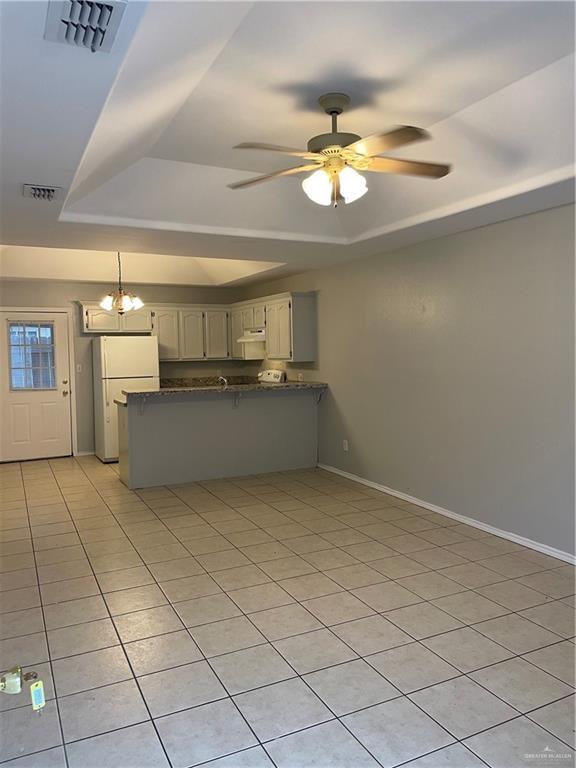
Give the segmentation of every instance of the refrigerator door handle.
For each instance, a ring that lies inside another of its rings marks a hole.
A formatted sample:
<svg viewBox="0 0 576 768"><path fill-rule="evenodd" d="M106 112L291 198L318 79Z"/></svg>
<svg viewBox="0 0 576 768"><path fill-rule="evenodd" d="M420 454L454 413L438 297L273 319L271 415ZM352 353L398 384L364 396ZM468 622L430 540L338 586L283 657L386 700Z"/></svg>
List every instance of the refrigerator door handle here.
<svg viewBox="0 0 576 768"><path fill-rule="evenodd" d="M110 422L109 393L109 383L107 379L106 378L104 382L105 388L105 396L106 418L106 422L108 423Z"/></svg>

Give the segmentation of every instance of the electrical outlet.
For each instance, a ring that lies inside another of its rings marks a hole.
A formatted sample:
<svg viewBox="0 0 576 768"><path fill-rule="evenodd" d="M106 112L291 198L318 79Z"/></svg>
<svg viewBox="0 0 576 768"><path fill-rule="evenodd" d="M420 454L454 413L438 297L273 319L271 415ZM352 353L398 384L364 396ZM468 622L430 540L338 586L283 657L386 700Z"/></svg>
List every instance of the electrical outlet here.
<svg viewBox="0 0 576 768"><path fill-rule="evenodd" d="M342 442L342 447L344 452L348 452L349 450L349 443L347 439L344 439Z"/></svg>
<svg viewBox="0 0 576 768"><path fill-rule="evenodd" d="M298 373L297 376L297 381L299 382L303 382L304 378L302 373Z"/></svg>
<svg viewBox="0 0 576 768"><path fill-rule="evenodd" d="M78 363L77 365L76 363L76 373L81 374L82 372L82 364Z"/></svg>

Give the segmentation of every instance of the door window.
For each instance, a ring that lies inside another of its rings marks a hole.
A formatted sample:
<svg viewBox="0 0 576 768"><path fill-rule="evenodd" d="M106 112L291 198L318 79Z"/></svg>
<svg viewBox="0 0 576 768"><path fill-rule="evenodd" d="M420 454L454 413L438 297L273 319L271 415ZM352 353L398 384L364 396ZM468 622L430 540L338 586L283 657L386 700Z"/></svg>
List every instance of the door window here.
<svg viewBox="0 0 576 768"><path fill-rule="evenodd" d="M10 390L49 390L56 389L56 381L54 335L54 324L50 322L34 323L8 322L8 330Z"/></svg>

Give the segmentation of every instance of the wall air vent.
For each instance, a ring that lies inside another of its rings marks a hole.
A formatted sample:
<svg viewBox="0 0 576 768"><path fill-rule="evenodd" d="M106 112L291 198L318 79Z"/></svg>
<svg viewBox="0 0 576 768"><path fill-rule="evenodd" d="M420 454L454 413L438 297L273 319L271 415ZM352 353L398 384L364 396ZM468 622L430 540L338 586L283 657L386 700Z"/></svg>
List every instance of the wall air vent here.
<svg viewBox="0 0 576 768"><path fill-rule="evenodd" d="M63 188L51 186L35 185L23 184L23 196L37 200L42 200L50 202L58 198Z"/></svg>
<svg viewBox="0 0 576 768"><path fill-rule="evenodd" d="M105 2L95 2L91 0L49 0L48 11L44 39L51 41L88 49L92 51L109 52L114 41L126 4L125 0L109 0Z"/></svg>

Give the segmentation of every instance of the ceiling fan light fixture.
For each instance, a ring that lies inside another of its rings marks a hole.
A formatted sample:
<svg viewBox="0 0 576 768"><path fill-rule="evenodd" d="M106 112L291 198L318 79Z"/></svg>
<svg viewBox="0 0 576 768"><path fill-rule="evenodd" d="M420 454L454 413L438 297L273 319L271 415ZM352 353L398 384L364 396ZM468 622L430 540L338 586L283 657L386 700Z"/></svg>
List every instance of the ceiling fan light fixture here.
<svg viewBox="0 0 576 768"><path fill-rule="evenodd" d="M367 183L365 177L349 166L345 166L339 173L340 188L340 192L344 199L346 204L351 203L361 198L368 190Z"/></svg>
<svg viewBox="0 0 576 768"><path fill-rule="evenodd" d="M302 185L303 190L309 199L320 205L329 206L332 204L332 182L328 174L324 170L319 169L303 180Z"/></svg>
<svg viewBox="0 0 576 768"><path fill-rule="evenodd" d="M115 311L119 314L123 314L130 311L140 309L144 306L144 302L139 297L124 291L122 284L121 261L120 252L117 252L118 266L118 288L112 291L101 300L99 306L106 311Z"/></svg>

